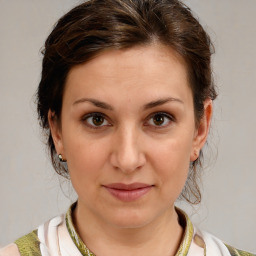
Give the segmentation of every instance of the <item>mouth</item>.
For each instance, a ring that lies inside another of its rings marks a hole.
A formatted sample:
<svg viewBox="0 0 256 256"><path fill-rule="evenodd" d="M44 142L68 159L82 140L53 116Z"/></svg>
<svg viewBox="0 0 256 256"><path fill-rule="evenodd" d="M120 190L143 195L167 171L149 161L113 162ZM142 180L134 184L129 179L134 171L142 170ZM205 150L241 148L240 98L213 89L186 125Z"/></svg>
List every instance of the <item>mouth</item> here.
<svg viewBox="0 0 256 256"><path fill-rule="evenodd" d="M103 186L111 195L120 200L125 202L129 202L137 200L142 197L150 191L154 186L152 185L141 183L124 184L122 183L113 183L111 184L105 185Z"/></svg>

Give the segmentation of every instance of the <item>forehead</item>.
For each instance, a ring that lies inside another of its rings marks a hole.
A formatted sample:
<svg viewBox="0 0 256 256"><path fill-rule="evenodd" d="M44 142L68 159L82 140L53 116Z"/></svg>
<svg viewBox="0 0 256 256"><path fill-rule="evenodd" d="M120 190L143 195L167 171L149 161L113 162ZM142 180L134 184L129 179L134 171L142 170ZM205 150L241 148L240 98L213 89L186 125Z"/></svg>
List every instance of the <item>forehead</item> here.
<svg viewBox="0 0 256 256"><path fill-rule="evenodd" d="M136 93L141 93L145 95L162 94L168 91L172 94L178 94L171 97L190 92L187 73L186 64L184 60L172 49L159 44L135 47L123 50L107 50L89 62L73 67L68 74L64 96L67 95L72 98L79 97L80 93L89 94L96 94L100 97L119 93L120 98L123 93L127 94L136 91Z"/></svg>

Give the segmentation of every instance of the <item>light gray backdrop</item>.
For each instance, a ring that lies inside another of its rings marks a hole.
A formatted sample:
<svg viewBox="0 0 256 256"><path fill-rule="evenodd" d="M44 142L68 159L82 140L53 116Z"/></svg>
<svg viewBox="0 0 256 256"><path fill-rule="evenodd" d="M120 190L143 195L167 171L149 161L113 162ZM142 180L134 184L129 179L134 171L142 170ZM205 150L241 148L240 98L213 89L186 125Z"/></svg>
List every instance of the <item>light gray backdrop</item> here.
<svg viewBox="0 0 256 256"><path fill-rule="evenodd" d="M255 68L256 60L256 0L187 0L186 2L196 13L211 35L216 47L216 53L214 60L215 80L219 87L219 98L215 104L215 115L209 144L211 145L212 164L204 171L204 180L203 201L200 207L193 208L183 205L193 216L193 220L206 230L211 232L229 243L243 249L256 251L255 233L256 229L256 126L256 72ZM48 160L37 123L36 113L33 95L36 90L40 75L41 56L39 51L56 20L68 10L80 1L77 0L0 0L0 143L0 246L8 243L36 227L49 218L65 211L72 200L73 195L65 184L60 188L58 177L54 173Z"/></svg>

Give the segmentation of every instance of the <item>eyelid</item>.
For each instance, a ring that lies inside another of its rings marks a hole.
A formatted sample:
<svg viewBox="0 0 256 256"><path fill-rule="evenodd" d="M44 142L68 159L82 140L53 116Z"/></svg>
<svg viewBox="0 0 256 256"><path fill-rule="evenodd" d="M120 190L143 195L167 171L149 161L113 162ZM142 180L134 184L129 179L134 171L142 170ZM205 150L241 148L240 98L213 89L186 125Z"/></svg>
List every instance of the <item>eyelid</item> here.
<svg viewBox="0 0 256 256"><path fill-rule="evenodd" d="M175 118L172 114L162 111L157 111L155 112L150 114L146 119L144 126L151 126L156 129L159 129L168 127L170 124L170 122L175 122ZM101 129L105 127L112 126L111 122L107 116L101 112L91 112L82 116L81 121L85 123L86 126L92 129ZM154 125L147 123L151 120L150 119L157 115L162 115L169 120L168 124L164 125ZM96 117L94 116L99 116L104 118L108 123L109 124L97 126L96 125L92 125L88 122L85 121L91 117Z"/></svg>
<svg viewBox="0 0 256 256"><path fill-rule="evenodd" d="M146 120L146 123L148 123L148 121L152 118L157 115L162 115L170 120L170 122L175 122L175 117L172 115L166 112L160 111L156 112L155 112L149 115ZM154 128L159 129L164 128L169 126L169 122L167 125L161 126L153 125ZM145 126L150 126L150 124L145 124Z"/></svg>
<svg viewBox="0 0 256 256"><path fill-rule="evenodd" d="M108 117L104 114L100 112L93 112L86 114L82 116L81 120L82 122L86 122L86 123L85 125L90 128L94 129L98 129L103 128L107 126L111 126L111 124ZM91 117L96 117L94 116L99 116L104 118L108 123L107 125L97 126L92 125L85 121L87 121L87 119L89 119Z"/></svg>

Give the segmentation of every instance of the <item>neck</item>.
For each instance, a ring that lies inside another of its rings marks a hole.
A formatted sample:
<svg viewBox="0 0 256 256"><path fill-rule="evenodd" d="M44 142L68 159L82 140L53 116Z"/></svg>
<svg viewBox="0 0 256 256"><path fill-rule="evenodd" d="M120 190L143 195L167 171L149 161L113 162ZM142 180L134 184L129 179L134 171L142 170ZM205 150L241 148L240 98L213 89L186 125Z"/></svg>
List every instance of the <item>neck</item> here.
<svg viewBox="0 0 256 256"><path fill-rule="evenodd" d="M122 256L131 255L137 256L138 255L163 255L170 256L175 255L181 242L183 234L183 228L179 225L178 216L173 206L168 209L160 216L159 216L154 220L140 227L132 228L120 228L104 222L96 218L91 212L86 210L78 203L73 215L74 223L78 233L82 240L91 251L96 255L106 256L107 255L124 255Z"/></svg>

